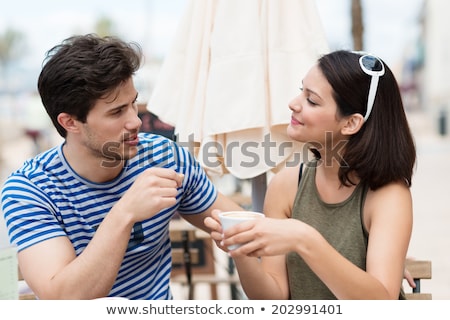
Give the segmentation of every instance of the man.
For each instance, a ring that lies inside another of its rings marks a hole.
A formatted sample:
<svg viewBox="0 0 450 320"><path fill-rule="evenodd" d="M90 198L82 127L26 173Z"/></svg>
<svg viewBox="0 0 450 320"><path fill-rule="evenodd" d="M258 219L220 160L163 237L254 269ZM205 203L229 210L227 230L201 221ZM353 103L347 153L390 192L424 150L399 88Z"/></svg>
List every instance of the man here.
<svg viewBox="0 0 450 320"><path fill-rule="evenodd" d="M2 207L11 243L17 244L20 269L29 286L40 299L91 299L108 296L132 299L172 299L169 285L171 266L171 248L169 236L169 222L175 213L179 213L188 221L198 227L206 230L203 221L213 209L240 210L239 206L219 193L190 153L164 137L139 132L141 121L138 116L137 103L138 94L133 84L133 76L140 66L142 54L140 46L112 37L103 38L91 34L69 38L49 51L38 81L38 89L45 108L58 132L64 139L63 143L27 161L7 179L2 191Z"/></svg>

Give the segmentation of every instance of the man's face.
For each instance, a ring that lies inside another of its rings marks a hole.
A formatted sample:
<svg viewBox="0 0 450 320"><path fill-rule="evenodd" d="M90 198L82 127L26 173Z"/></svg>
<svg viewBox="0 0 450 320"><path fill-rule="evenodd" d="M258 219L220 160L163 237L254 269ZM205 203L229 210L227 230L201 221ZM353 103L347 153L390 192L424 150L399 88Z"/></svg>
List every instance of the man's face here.
<svg viewBox="0 0 450 320"><path fill-rule="evenodd" d="M82 126L81 144L89 151L87 152L95 157L104 159L105 166L117 164L117 160L126 160L131 158L137 154L137 145L139 141L137 134L142 123L138 115L136 99L137 99L137 93L132 78L118 86L112 93L98 100L88 115L86 121Z"/></svg>

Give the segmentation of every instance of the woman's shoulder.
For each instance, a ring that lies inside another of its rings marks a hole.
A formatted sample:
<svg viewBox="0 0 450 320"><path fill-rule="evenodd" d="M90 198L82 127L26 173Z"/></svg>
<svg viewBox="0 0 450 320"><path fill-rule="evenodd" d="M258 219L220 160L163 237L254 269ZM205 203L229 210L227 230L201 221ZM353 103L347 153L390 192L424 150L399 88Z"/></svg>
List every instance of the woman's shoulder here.
<svg viewBox="0 0 450 320"><path fill-rule="evenodd" d="M286 186L286 184L290 184L291 183L297 185L296 181L298 182L300 166L293 166L289 167L285 167L274 175L270 181L270 184L280 186Z"/></svg>
<svg viewBox="0 0 450 320"><path fill-rule="evenodd" d="M298 182L299 166L294 167L285 167L274 175L270 180L266 194L265 205L265 211L269 212L280 217L283 216L290 217L292 208L298 188Z"/></svg>
<svg viewBox="0 0 450 320"><path fill-rule="evenodd" d="M394 211L399 212L404 211L409 213L412 209L412 197L410 188L405 183L401 182L392 182L374 190L368 190L368 191L365 203L365 211L374 213L379 212L390 212Z"/></svg>
<svg viewBox="0 0 450 320"><path fill-rule="evenodd" d="M368 194L372 194L372 196L380 200L383 198L388 197L394 197L403 195L406 196L410 196L411 194L410 188L407 184L406 182L396 181L387 184L375 190L369 190Z"/></svg>
<svg viewBox="0 0 450 320"><path fill-rule="evenodd" d="M369 190L366 199L364 206L364 224L366 229L372 235L375 229L385 233L386 228L385 227L388 223L390 227L408 231L412 228L413 212L413 206L411 193L409 188L405 183L399 182L393 182L374 190Z"/></svg>

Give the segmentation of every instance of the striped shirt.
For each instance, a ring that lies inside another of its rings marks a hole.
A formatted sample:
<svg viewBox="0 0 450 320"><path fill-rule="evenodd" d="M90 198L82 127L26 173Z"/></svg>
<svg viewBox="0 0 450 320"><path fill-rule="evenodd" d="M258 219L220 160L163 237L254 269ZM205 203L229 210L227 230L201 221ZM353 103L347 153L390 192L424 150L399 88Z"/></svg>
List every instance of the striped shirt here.
<svg viewBox="0 0 450 320"><path fill-rule="evenodd" d="M122 171L114 180L104 183L94 183L79 176L70 166L64 157L61 145L51 149L25 162L22 167L10 175L4 185L1 198L2 208L8 231L10 242L18 246L19 251L38 243L56 237L65 236L69 238L78 256L86 248L106 214L128 189L141 172L149 168L156 167L170 168L185 175L182 186L178 190L176 205L161 211L151 218L135 224L117 278L109 296L118 296L130 299L173 299L169 285L171 266L171 245L169 237L169 222L176 212L184 214L193 214L202 212L211 206L217 197L217 191L198 163L188 151L168 139L154 134L139 133L138 154L132 159L128 160Z"/></svg>

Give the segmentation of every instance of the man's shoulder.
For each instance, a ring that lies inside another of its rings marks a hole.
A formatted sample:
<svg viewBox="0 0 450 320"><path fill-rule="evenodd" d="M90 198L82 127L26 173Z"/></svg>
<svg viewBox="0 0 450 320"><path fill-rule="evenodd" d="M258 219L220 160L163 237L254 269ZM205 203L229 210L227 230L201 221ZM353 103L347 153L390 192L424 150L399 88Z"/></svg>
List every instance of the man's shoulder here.
<svg viewBox="0 0 450 320"><path fill-rule="evenodd" d="M157 150L154 152L158 153L165 152L186 153L190 150L185 149L175 141L163 136L157 134L149 133L139 133L139 147L140 145L139 152L142 153L147 153L148 151L152 151Z"/></svg>
<svg viewBox="0 0 450 320"><path fill-rule="evenodd" d="M7 179L7 182L15 178L19 177L23 177L27 179L34 179L38 176L46 175L53 171L58 171L58 168L61 168L62 162L58 151L59 147L55 147L35 156L24 161L21 166L11 173Z"/></svg>
<svg viewBox="0 0 450 320"><path fill-rule="evenodd" d="M148 145L148 144L152 145L163 144L174 144L175 142L167 137L156 134L150 133L142 132L138 134L139 140L139 144L144 145Z"/></svg>

